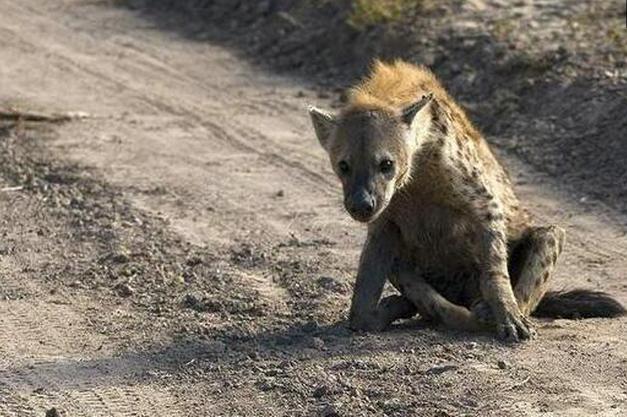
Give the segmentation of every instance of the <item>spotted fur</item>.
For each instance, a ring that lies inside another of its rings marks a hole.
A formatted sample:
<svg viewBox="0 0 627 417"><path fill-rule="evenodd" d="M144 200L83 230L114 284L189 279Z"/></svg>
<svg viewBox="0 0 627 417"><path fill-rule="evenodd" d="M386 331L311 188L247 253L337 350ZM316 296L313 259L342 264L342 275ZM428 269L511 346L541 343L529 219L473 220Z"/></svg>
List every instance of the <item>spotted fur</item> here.
<svg viewBox="0 0 627 417"><path fill-rule="evenodd" d="M368 77L351 89L346 107L336 116L313 107L310 112L317 135L342 183L347 209L355 219L368 224L368 235L361 257L351 306L350 321L354 329L381 330L394 320L418 313L453 328L472 330L492 329L501 337L512 341L526 339L534 335L529 316L542 300L564 243L564 231L557 226L535 227L517 199L509 176L478 130L428 69L399 61L388 64L377 61ZM386 278L402 293L379 301ZM394 170L383 172L382 163L393 162ZM368 210L357 213L354 207L365 202Z"/></svg>

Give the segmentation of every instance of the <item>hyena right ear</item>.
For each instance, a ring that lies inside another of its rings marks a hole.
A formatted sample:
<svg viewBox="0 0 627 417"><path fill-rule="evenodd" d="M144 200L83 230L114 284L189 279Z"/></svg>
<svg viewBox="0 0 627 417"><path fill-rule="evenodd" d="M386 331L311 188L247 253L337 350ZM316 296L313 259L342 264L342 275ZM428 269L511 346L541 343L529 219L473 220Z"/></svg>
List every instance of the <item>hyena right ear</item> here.
<svg viewBox="0 0 627 417"><path fill-rule="evenodd" d="M329 140L330 135L333 128L336 124L336 116L326 111L310 106L308 110L318 139L322 147L326 150L328 150Z"/></svg>
<svg viewBox="0 0 627 417"><path fill-rule="evenodd" d="M414 119L418 112L426 106L433 98L433 92L425 95L418 101L410 105L403 110L402 115L402 121L408 125L411 125Z"/></svg>

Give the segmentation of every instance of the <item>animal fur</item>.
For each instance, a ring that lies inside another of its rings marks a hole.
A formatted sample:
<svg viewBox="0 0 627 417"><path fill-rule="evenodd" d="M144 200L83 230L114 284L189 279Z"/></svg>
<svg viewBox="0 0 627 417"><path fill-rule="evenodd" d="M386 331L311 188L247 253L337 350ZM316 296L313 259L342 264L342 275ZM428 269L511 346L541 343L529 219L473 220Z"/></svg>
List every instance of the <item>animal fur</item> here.
<svg viewBox="0 0 627 417"><path fill-rule="evenodd" d="M557 226L536 226L519 203L507 173L477 129L428 69L400 61L387 64L376 61L369 76L350 90L348 103L338 116L312 107L310 113L319 141L329 155L332 166L342 183L345 206L353 218L368 225L368 236L362 253L351 305L350 322L354 329L380 330L395 320L419 313L453 328L468 330L494 330L500 337L514 341L530 338L534 333L529 317L533 312L552 314L613 316L624 312L620 304L606 295L580 290L577 296L544 296L564 244L565 231ZM386 278L398 289L400 294L380 300Z"/></svg>

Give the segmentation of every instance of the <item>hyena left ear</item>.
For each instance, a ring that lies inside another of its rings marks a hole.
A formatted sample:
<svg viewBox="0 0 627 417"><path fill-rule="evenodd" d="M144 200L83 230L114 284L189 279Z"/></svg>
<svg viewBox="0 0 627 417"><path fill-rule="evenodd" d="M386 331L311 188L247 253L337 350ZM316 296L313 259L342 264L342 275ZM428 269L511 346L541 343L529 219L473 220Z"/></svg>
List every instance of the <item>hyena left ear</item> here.
<svg viewBox="0 0 627 417"><path fill-rule="evenodd" d="M336 123L336 116L326 111L310 106L308 110L310 115L315 132L320 143L323 148L327 150L329 142L329 138L332 130Z"/></svg>
<svg viewBox="0 0 627 417"><path fill-rule="evenodd" d="M411 125L414 119L418 112L426 106L433 98L433 92L425 95L418 101L405 108L402 113L402 121L408 125Z"/></svg>

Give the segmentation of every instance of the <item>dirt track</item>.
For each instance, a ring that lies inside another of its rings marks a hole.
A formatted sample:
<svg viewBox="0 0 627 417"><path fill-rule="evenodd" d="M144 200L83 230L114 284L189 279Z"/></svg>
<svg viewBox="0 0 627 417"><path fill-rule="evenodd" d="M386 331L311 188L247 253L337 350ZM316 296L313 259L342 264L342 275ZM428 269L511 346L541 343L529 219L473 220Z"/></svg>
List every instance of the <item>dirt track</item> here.
<svg viewBox="0 0 627 417"><path fill-rule="evenodd" d="M83 110L92 118L49 128L20 127L0 132L3 145L0 187L25 186L22 190L0 192L1 231L0 256L0 416L42 416L54 406L67 416L395 415L621 416L627 414L627 319L538 322L539 340L516 347L503 346L486 337L441 332L411 321L380 335L354 335L342 325L363 232L342 213L338 188L307 122L306 103L326 104L311 89L292 80L262 73L220 46L182 39L125 10L90 1L0 1L0 101L48 111ZM589 207L560 189L559 184L505 155L523 200L542 222L560 223L568 230L568 243L555 288L589 287L609 291L627 303L627 242L624 218L599 203Z"/></svg>

